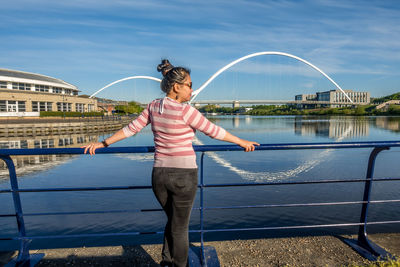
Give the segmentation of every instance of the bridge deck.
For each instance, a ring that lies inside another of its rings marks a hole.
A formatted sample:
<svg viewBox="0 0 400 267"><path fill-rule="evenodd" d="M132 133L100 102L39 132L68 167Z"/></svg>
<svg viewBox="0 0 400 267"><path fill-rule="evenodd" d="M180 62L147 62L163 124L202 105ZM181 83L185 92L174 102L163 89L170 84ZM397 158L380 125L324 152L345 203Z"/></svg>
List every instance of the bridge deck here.
<svg viewBox="0 0 400 267"><path fill-rule="evenodd" d="M193 102L192 103L192 104L196 105L217 104L294 104L309 104L330 105L365 105L365 103L360 103L342 102L320 101L311 101L289 100L197 100Z"/></svg>

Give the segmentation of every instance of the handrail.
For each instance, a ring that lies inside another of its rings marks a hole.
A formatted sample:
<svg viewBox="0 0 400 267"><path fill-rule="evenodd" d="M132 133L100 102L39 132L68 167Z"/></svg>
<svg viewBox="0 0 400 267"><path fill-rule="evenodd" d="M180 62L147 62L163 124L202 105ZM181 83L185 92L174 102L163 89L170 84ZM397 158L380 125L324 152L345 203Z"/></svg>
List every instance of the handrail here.
<svg viewBox="0 0 400 267"><path fill-rule="evenodd" d="M236 145L211 145L193 146L196 152L201 152L200 169L200 207L193 210L200 210L200 230L190 230L191 233L200 233L201 242L200 261L203 266L207 266L207 259L206 254L210 252L204 246L204 233L215 232L284 229L295 229L348 226L359 226L358 240L344 240L362 255L371 260L375 260L379 258L394 258L389 253L375 244L367 238L366 226L372 224L400 223L400 219L396 221L367 222L368 207L370 203L387 203L400 202L400 199L376 200L370 200L372 182L398 181L400 178L384 178L374 179L373 174L376 156L383 150L387 150L391 147L400 147L400 141L369 141L365 142L297 143L273 144L262 144L256 147L256 150L295 150L318 149L344 149L373 148L369 159L366 179L354 178L335 180L328 180L290 182L240 183L204 184L204 156L206 152L240 151L244 149ZM321 206L336 205L350 205L353 204L362 204L360 223L344 223L317 225L266 227L231 229L204 229L204 219L206 210L225 209L280 207ZM308 203L269 204L263 205L220 206L204 207L203 195L206 188L249 186L269 186L307 184L345 183L356 183L365 182L363 201ZM19 231L19 235L15 237L0 238L0 240L20 240L20 247L18 257L14 261L15 265L21 265L29 262L34 266L44 255L29 255L29 243L35 239L57 238L107 236L126 236L148 234L159 234L163 232L139 232L115 233L64 235L42 236L27 236L24 221L24 216L42 216L67 214L72 215L98 213L136 212L148 212L161 211L161 209L137 209L102 211L62 212L23 213L20 197L20 193L49 192L77 191L112 190L123 190L150 189L151 185L103 187L44 188L19 189L14 164L10 156L29 155L74 154L83 154L83 148L48 148L44 149L0 149L0 158L4 160L9 170L11 189L1 189L0 193L12 193L14 202L15 214L0 214L0 217L16 217ZM154 146L140 146L136 147L113 147L98 149L95 154L134 153L150 153L155 151Z"/></svg>
<svg viewBox="0 0 400 267"><path fill-rule="evenodd" d="M292 143L270 144L261 144L255 147L255 150L292 150L315 149L329 149L352 148L361 148L384 147L400 147L400 141L364 141L362 142L334 142L312 143ZM21 155L42 155L65 154L83 154L83 148L36 148L34 149L0 149L0 155L8 155L12 156ZM137 146L133 147L109 147L96 150L96 154L128 153L150 153L155 151L154 146ZM241 151L244 149L237 145L193 145L195 152Z"/></svg>

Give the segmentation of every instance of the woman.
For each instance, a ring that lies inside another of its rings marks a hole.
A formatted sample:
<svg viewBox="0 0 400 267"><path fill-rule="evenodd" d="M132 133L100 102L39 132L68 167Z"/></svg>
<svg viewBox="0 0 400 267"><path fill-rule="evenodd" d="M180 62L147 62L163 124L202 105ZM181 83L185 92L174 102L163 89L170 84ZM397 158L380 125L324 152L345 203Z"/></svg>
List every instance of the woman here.
<svg viewBox="0 0 400 267"><path fill-rule="evenodd" d="M188 226L193 203L197 189L197 173L196 156L192 146L192 142L196 129L213 138L237 144L242 147L246 152L253 151L258 143L240 139L207 120L201 113L191 106L183 103L190 100L193 91L190 75L190 70L182 67L173 67L168 60L162 60L162 64L158 65L157 70L162 73L163 77L160 88L166 93L166 97L152 101L139 116L125 127L101 142L94 143L84 146L84 153L95 154L95 149L106 147L116 142L136 134L144 127L150 123L154 134L155 150L154 162L152 174L152 186L154 194L168 217L168 221L165 227L161 266L187 266L188 258Z"/></svg>

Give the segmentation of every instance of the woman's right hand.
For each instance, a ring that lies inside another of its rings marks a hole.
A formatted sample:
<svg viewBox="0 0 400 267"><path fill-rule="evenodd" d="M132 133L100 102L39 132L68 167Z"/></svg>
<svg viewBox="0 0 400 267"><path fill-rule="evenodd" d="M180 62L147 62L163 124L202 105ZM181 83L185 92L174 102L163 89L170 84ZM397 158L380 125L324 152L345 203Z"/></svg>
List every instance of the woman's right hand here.
<svg viewBox="0 0 400 267"><path fill-rule="evenodd" d="M94 155L95 154L95 150L99 148L104 148L104 146L102 142L97 142L84 146L80 147L83 148L85 148L84 153L85 155L88 151L90 154L90 155Z"/></svg>
<svg viewBox="0 0 400 267"><path fill-rule="evenodd" d="M259 143L252 141L245 140L231 134L230 134L227 130L224 138L223 141L234 143L242 147L242 149L243 147L245 152L250 152L255 150L255 146L259 146Z"/></svg>
<svg viewBox="0 0 400 267"><path fill-rule="evenodd" d="M250 152L255 150L255 146L259 146L260 144L256 142L252 141L248 141L248 140L241 139L239 143L237 144L240 146L245 149L243 150L246 152Z"/></svg>

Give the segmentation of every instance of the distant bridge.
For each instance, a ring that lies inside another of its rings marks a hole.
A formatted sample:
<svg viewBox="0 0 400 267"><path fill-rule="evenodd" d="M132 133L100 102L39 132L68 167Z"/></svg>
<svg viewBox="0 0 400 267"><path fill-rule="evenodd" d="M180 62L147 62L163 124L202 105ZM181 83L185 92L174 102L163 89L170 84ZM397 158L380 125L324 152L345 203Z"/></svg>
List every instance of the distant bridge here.
<svg viewBox="0 0 400 267"><path fill-rule="evenodd" d="M264 104L277 105L283 105L281 104L290 105L307 105L305 104L312 105L345 105L349 106L358 105L363 105L362 103L358 103L342 102L320 101L316 101L304 100L306 101L298 100L196 100L191 103L196 107L203 105L230 104L235 108L240 107L241 104L245 104L260 105Z"/></svg>
<svg viewBox="0 0 400 267"><path fill-rule="evenodd" d="M320 69L314 65L307 61L299 57L286 53L274 51L266 51L264 52L259 52L247 55L236 60L228 64L220 69L215 73L203 84L196 90L192 94L192 99L188 102L193 104L195 99L199 94L199 93L207 87L209 83L210 83L223 72L237 64L242 61L247 60L247 59L264 55L276 55L283 56L295 59L306 64L314 69L320 73L336 86L336 88L340 90L349 102L345 102L341 105L349 105L349 103L353 103L353 101L341 87L331 78ZM158 78L147 76L133 76L124 78L111 83L100 89L90 96L90 99L103 90L117 83L128 80L135 79L143 79L152 80L158 82L162 81ZM260 102L260 104L309 104L304 102L302 103L291 103L297 101L291 101L275 102L271 103L268 101L266 102ZM341 104L327 102L327 105L339 105ZM310 103L313 104L322 104L322 101L318 101L318 103ZM197 101L200 106L202 101ZM242 100L241 103L245 103ZM355 105L361 105L360 103Z"/></svg>

